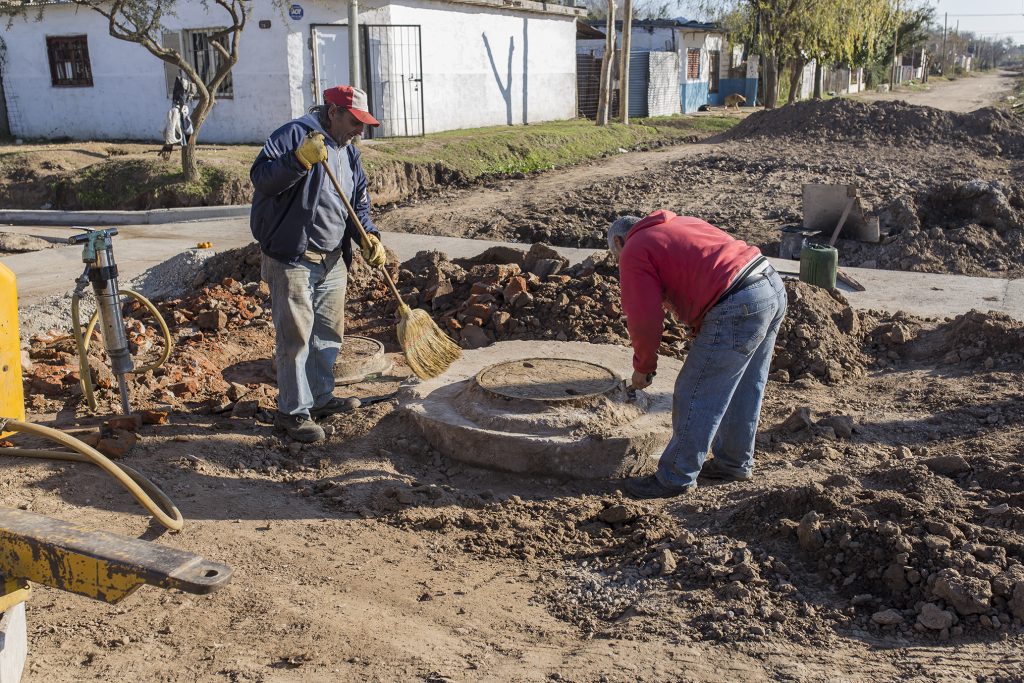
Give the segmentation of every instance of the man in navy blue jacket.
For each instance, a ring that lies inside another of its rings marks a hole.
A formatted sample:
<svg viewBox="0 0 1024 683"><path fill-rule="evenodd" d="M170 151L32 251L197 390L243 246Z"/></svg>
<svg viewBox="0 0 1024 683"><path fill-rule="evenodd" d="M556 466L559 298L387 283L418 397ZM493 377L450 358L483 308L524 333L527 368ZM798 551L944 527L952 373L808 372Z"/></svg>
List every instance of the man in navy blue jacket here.
<svg viewBox="0 0 1024 683"><path fill-rule="evenodd" d="M276 332L276 373L279 392L275 428L307 444L325 439L324 431L313 419L359 406L357 400L335 397L333 367L343 340L345 291L358 230L320 162L328 162L368 234L360 244L363 257L373 268L385 264L385 253L370 215L367 180L354 139L362 134L365 125L378 126L379 122L368 112L365 92L349 86L338 86L324 91L324 104L312 108L309 113L282 126L270 136L251 168L250 176L255 190L250 219L251 229L263 252L262 277L270 287L272 314Z"/></svg>

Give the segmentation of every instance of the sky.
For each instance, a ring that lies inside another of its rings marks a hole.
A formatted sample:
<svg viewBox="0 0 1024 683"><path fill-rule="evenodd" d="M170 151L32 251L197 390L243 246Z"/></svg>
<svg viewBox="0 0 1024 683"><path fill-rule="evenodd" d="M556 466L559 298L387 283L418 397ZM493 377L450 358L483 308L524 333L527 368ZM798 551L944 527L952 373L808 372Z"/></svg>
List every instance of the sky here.
<svg viewBox="0 0 1024 683"><path fill-rule="evenodd" d="M1010 38L1018 44L1024 44L1024 0L901 0L901 7L930 5L936 8L936 16L941 28L945 12L948 13L949 30L954 30L959 22L960 31L972 31L984 38ZM700 0L676 0L683 16L697 16L701 14L695 7L704 3ZM968 15L990 15L988 16L966 16Z"/></svg>
<svg viewBox="0 0 1024 683"><path fill-rule="evenodd" d="M971 31L985 38L997 38L1009 37L1019 44L1024 43L1024 0L931 0L930 4L936 7L936 17L941 25L944 14L948 13L949 30L953 30L959 21L960 31ZM967 15L998 15L998 13L1011 16L964 16Z"/></svg>

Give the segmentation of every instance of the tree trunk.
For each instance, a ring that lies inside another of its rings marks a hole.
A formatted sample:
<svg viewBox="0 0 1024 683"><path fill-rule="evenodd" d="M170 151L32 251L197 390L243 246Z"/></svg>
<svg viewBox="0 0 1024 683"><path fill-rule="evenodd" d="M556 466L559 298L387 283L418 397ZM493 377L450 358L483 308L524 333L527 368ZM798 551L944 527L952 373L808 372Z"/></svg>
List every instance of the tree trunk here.
<svg viewBox="0 0 1024 683"><path fill-rule="evenodd" d="M182 169L185 183L199 180L199 173L196 146L200 130L212 108L212 102L200 95L199 103L190 116L194 132L184 140L182 146Z"/></svg>
<svg viewBox="0 0 1024 683"><path fill-rule="evenodd" d="M764 102L765 109L772 109L778 106L779 85L778 80L778 58L773 55L766 55L764 58L764 93L765 97Z"/></svg>
<svg viewBox="0 0 1024 683"><path fill-rule="evenodd" d="M602 61L601 80L599 94L598 108L596 120L597 125L607 125L610 115L612 75L615 52L615 0L608 0L608 17L606 25L606 38L605 51Z"/></svg>
<svg viewBox="0 0 1024 683"><path fill-rule="evenodd" d="M630 60L632 13L633 0L625 0L623 7L623 34L621 50L619 82L620 97L619 104L621 124L629 125L629 76Z"/></svg>
<svg viewBox="0 0 1024 683"><path fill-rule="evenodd" d="M790 88L787 103L792 104L796 102L799 90L802 83L802 78L804 67L806 63L802 60L795 60L791 63L790 80Z"/></svg>
<svg viewBox="0 0 1024 683"><path fill-rule="evenodd" d="M820 57L816 59L814 82L814 91L813 95L814 99L822 99L823 95L823 84L824 70Z"/></svg>
<svg viewBox="0 0 1024 683"><path fill-rule="evenodd" d="M192 135L182 144L182 165L184 180L186 182L192 182L199 179L199 173L196 154L196 136Z"/></svg>

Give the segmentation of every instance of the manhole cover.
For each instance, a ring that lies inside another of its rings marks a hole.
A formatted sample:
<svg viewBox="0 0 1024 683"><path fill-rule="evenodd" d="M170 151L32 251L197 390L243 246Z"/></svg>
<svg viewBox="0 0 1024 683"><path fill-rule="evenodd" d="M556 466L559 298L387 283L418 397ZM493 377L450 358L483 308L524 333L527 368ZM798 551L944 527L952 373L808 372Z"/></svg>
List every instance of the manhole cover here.
<svg viewBox="0 0 1024 683"><path fill-rule="evenodd" d="M384 346L381 342L371 338L358 336L346 336L343 341L341 351L335 363L334 370L336 384L349 384L361 381L368 375L389 371L390 364L386 358Z"/></svg>
<svg viewBox="0 0 1024 683"><path fill-rule="evenodd" d="M603 395L615 389L621 382L612 371L605 367L584 361L549 358L531 358L500 363L481 370L476 377L477 384L487 391L507 398L546 401L568 400Z"/></svg>

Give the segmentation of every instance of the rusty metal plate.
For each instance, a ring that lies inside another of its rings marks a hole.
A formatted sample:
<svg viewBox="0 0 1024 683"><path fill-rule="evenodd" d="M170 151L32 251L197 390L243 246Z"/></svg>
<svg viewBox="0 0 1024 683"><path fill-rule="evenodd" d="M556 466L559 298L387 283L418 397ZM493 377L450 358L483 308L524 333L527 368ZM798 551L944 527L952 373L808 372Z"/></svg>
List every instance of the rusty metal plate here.
<svg viewBox="0 0 1024 683"><path fill-rule="evenodd" d="M476 377L477 384L487 391L505 398L544 401L558 401L573 400L607 394L621 385L621 379L606 367L585 361L551 358L530 358L495 364L480 371Z"/></svg>

